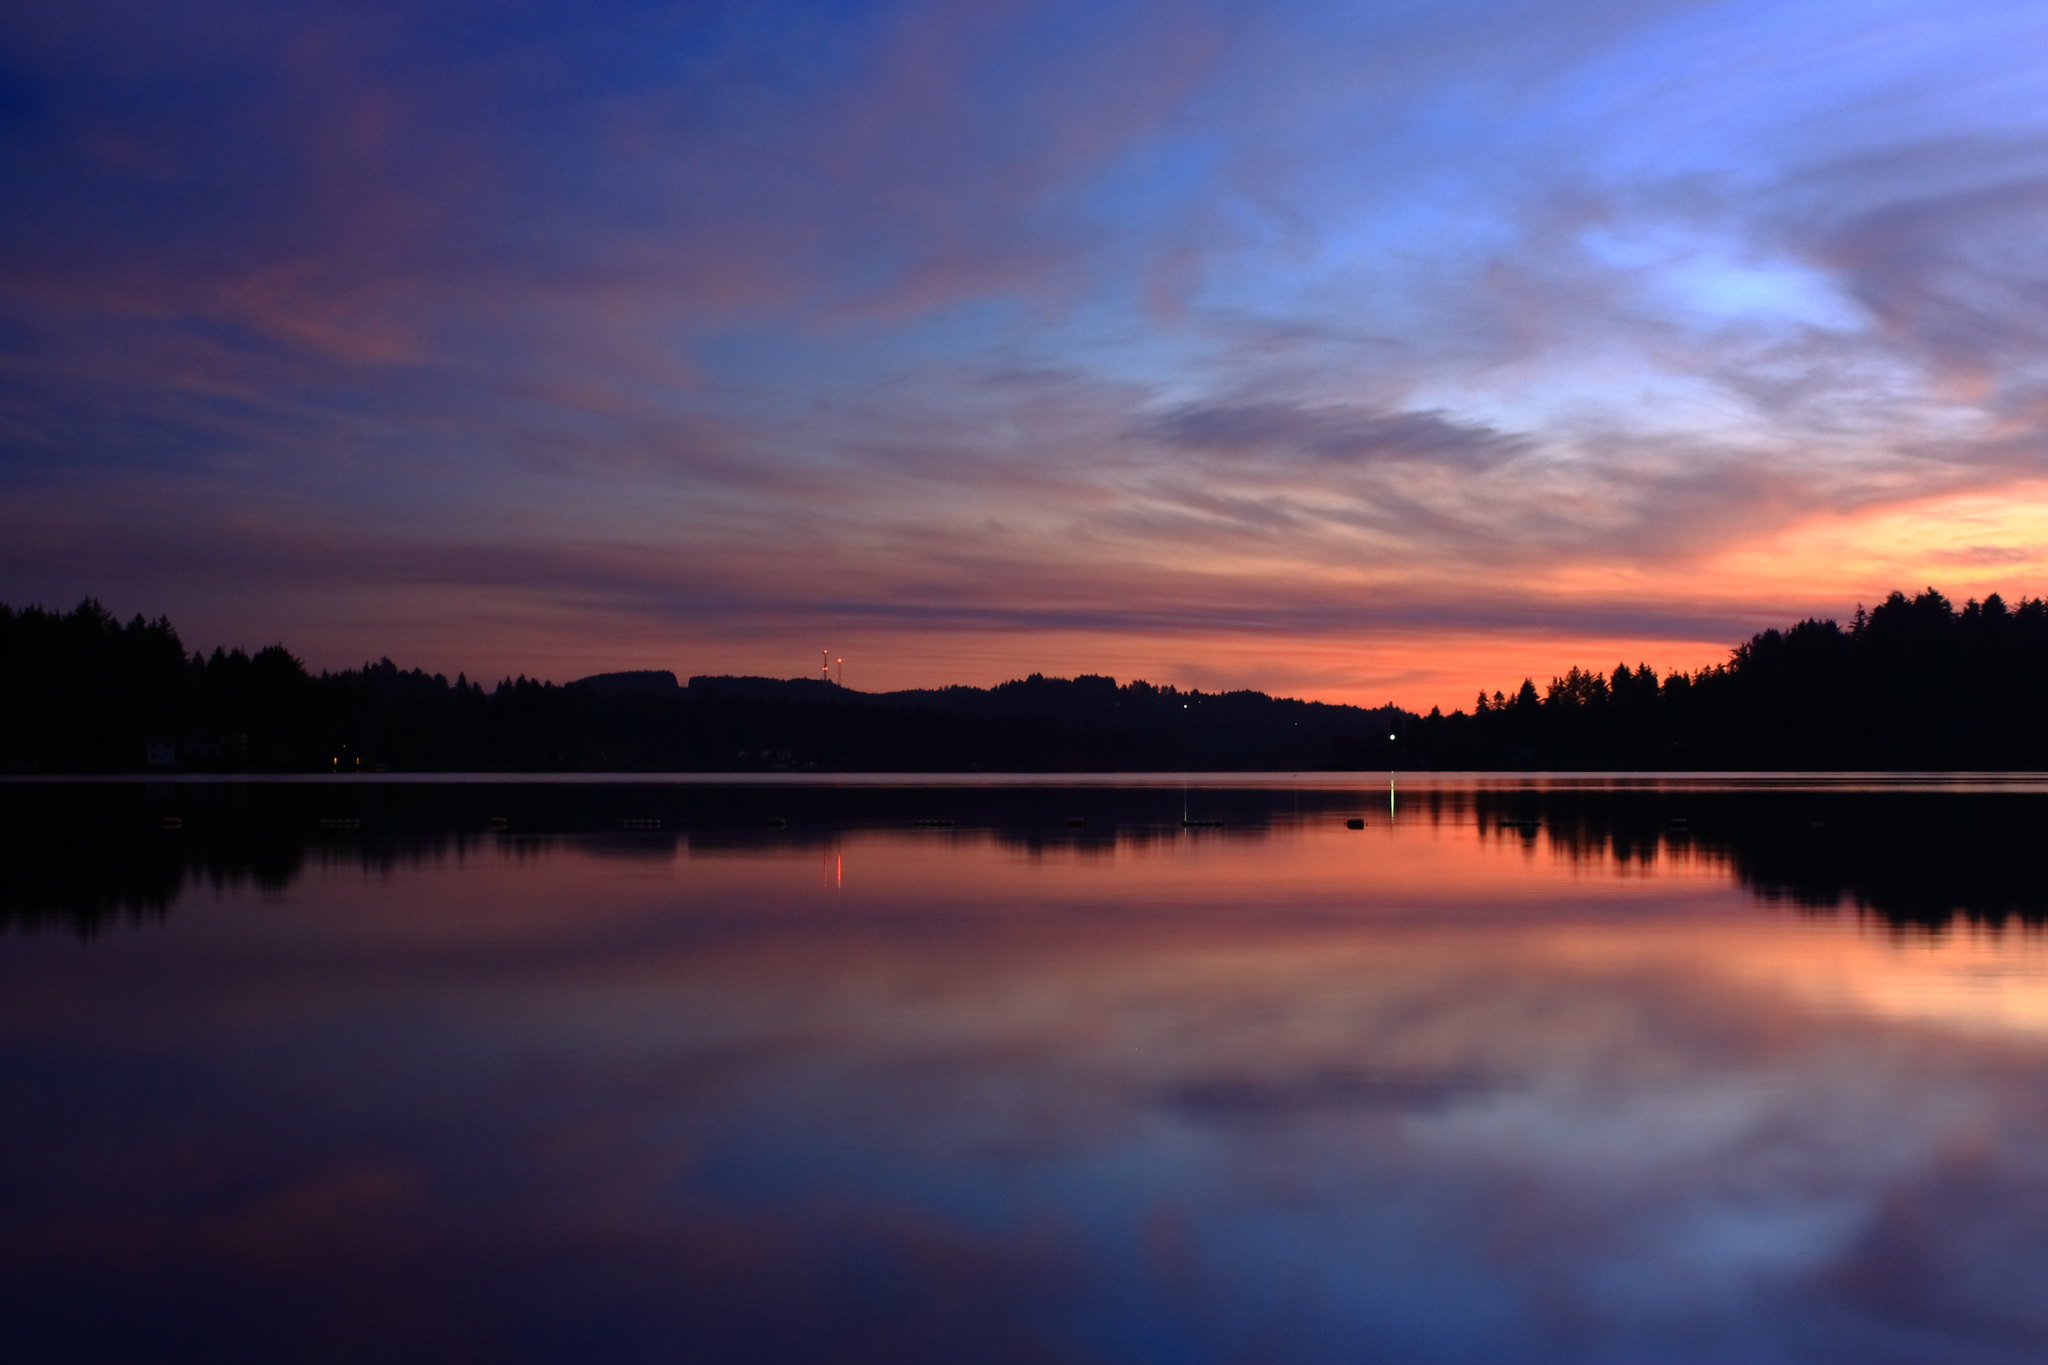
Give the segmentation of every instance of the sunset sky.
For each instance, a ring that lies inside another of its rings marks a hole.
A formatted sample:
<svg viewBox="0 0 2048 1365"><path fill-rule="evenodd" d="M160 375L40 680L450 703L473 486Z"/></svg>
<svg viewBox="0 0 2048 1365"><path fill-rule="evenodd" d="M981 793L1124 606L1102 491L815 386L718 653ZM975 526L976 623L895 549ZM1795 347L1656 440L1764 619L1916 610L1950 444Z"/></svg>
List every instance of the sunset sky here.
<svg viewBox="0 0 2048 1365"><path fill-rule="evenodd" d="M614 667L796 676L830 648L863 690L1082 672L1425 709L1584 663L1699 667L1754 630L1932 584L1953 597L2048 592L2048 16L2034 3L1661 3L1657 0L723 3L88 0L0 8L0 601L168 614L191 645L286 643L317 670L384 655L435 671L569 678Z"/></svg>

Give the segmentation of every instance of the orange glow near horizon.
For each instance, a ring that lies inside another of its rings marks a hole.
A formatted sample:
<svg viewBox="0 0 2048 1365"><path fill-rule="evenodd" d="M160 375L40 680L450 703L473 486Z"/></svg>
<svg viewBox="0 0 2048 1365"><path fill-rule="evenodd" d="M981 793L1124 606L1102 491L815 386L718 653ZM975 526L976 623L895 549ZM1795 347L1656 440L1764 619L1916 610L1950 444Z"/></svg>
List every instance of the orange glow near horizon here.
<svg viewBox="0 0 2048 1365"><path fill-rule="evenodd" d="M1057 582L1005 582L999 574L960 590L960 601L1016 614L1017 624L947 621L894 623L803 605L808 574L767 580L767 590L799 606L693 623L687 610L654 615L623 606L605 611L537 596L511 601L488 589L421 585L371 612L347 589L287 602L269 599L260 580L213 604L107 602L116 613L169 611L193 649L284 642L316 669L346 669L386 655L400 664L488 682L519 674L562 682L597 672L655 667L691 674L816 677L818 650L829 646L849 687L870 692L1094 673L1212 692L1247 689L1323 702L1469 710L1478 691L1511 693L1526 676L1540 688L1573 665L1601 671L1647 663L1662 674L1720 664L1748 635L1814 615L1842 620L1890 592L1935 587L1959 602L1998 591L2013 599L2048 587L2048 482L2024 482L1999 492L1952 493L1854 513L1816 512L1793 525L1662 565L1578 560L1533 571L1474 574L1510 595L1499 608L1439 572L1339 581L1330 571L1291 577L1281 563L1246 566L1244 578L1221 578L1211 563L1179 573L1165 556L1139 568L1077 562ZM1086 623L1117 604L1078 593L1076 580L1128 577L1136 613L1169 594L1154 623L1120 629ZM816 573L869 602L917 598L850 559ZM1232 624L1206 628L1177 624L1205 594L1228 606ZM1325 612L1327 619L1281 620L1291 592ZM1048 599L1070 603L1077 625L1046 625ZM1335 624L1349 602L1362 603L1356 631ZM1602 618L1665 629L1599 629Z"/></svg>

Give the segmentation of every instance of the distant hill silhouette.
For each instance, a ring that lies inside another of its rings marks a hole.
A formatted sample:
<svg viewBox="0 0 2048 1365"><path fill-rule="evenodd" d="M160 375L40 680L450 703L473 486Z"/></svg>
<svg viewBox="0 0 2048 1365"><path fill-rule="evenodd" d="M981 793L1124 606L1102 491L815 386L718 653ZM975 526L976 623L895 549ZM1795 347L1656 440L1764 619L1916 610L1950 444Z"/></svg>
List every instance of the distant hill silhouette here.
<svg viewBox="0 0 2048 1365"><path fill-rule="evenodd" d="M568 686L600 696L613 697L634 697L649 696L672 697L680 690L675 673L665 670L637 670L598 674L575 680Z"/></svg>
<svg viewBox="0 0 2048 1365"><path fill-rule="evenodd" d="M561 686L517 676L491 686L399 668L389 660L315 677L283 646L189 654L168 620L136 617L124 624L91 599L69 613L0 607L0 772L217 771L472 771L476 772L1241 770L1317 768L1405 718L1406 713L1276 699L1254 692L1215 694L1095 677L1056 680L1038 675L999 686L865 694L817 679L693 677L684 688L669 671L602 673Z"/></svg>
<svg viewBox="0 0 2048 1365"><path fill-rule="evenodd" d="M167 619L118 621L90 598L70 613L0 607L0 772L225 771L1111 771L1363 769L2048 769L2048 711L2032 703L2048 675L2048 602L1992 596L1957 608L1931 587L1912 599L1896 592L1846 625L1818 619L1755 634L1720 665L1661 677L1646 665L1584 670L1479 696L1471 711L1413 713L1274 698L1256 691L1211 693L1089 675L1066 679L1036 675L995 686L860 693L817 678L691 677L685 687L667 670L605 673L560 685L519 677L483 685L379 662L315 677L283 645L190 654Z"/></svg>

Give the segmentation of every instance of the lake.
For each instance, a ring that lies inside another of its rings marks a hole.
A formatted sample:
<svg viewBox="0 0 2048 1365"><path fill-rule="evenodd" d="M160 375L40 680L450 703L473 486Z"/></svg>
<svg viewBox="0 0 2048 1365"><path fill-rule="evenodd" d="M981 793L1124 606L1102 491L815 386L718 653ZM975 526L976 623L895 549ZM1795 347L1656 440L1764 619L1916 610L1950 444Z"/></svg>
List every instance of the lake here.
<svg viewBox="0 0 2048 1365"><path fill-rule="evenodd" d="M0 784L0 1205L0 1301L14 1360L1689 1362L2037 1362L2048 1357L2048 787L2039 777L1555 778L1322 774L1097 780L136 782Z"/></svg>

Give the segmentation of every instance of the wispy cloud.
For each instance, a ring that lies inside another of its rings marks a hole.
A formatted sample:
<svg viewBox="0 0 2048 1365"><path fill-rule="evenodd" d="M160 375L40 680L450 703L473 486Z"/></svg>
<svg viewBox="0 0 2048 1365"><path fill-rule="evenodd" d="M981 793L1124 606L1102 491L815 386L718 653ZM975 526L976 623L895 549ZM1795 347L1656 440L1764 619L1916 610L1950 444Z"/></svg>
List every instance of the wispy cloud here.
<svg viewBox="0 0 2048 1365"><path fill-rule="evenodd" d="M1791 612L1836 611L1910 578L2040 591L2030 518L2048 445L2048 280L2031 250L2048 218L2048 80L2027 57L2042 22L2018 3L1954 12L1904 0L1876 19L1833 9L1495 0L1428 9L1201 5L553 6L436 10L99 1L0 15L0 335L0 600L86 593L182 614L199 634L389 631L467 655L617 661L663 637L752 660L837 628L927 662L950 648L1070 672L1137 651L1170 666L1198 638L1206 677L1254 686L1354 638L1421 704L1464 696L1477 663L1431 671L1403 652L1434 638L1466 660L1488 634L1533 669L1627 639L1691 654ZM1899 518L1944 517L1973 497L2011 504L2000 525L1898 539Z"/></svg>

